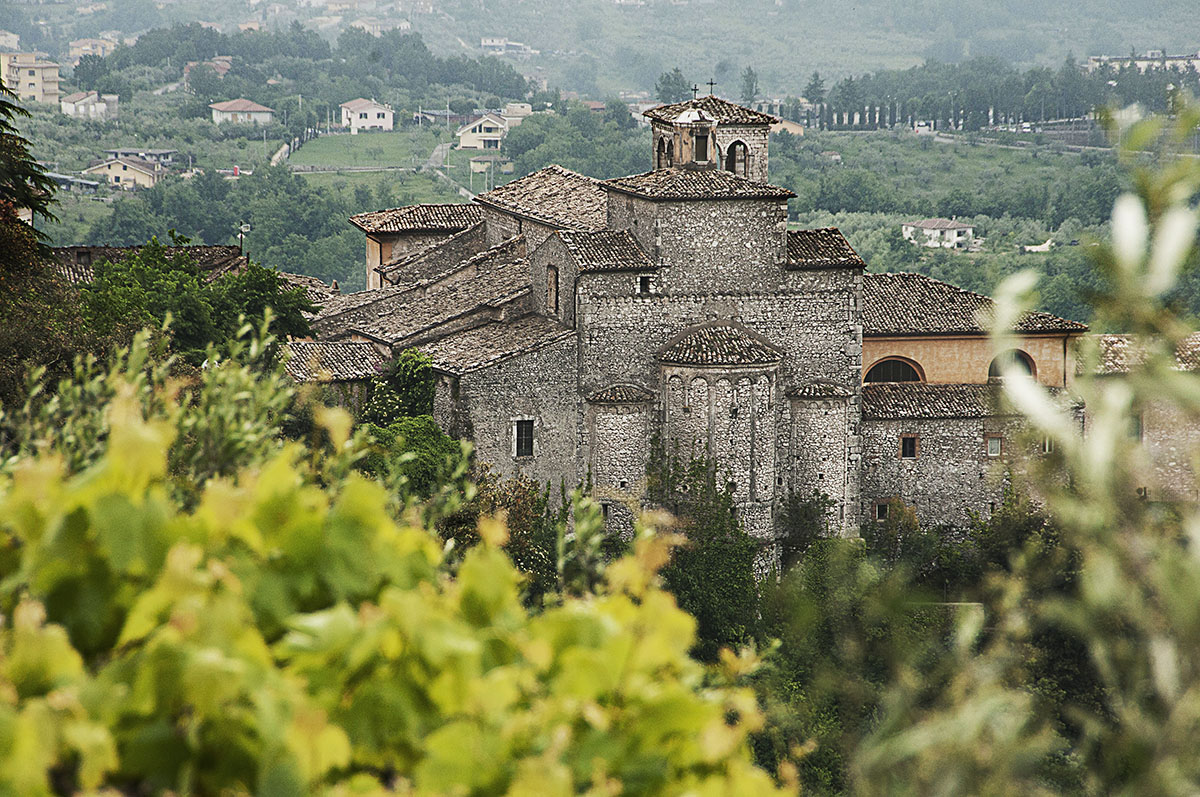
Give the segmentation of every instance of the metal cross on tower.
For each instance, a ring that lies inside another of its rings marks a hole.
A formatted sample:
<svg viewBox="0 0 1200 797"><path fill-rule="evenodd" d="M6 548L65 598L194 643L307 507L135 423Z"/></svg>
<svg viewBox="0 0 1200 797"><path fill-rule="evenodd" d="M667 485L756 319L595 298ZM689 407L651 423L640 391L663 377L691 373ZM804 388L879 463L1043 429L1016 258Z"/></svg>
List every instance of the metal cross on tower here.
<svg viewBox="0 0 1200 797"><path fill-rule="evenodd" d="M693 99L696 99L698 96L699 89L698 85L694 84L692 89L693 93Z"/></svg>
<svg viewBox="0 0 1200 797"><path fill-rule="evenodd" d="M716 82L710 78L710 81L706 84L709 88L710 92L710 95L713 95L714 93Z"/></svg>

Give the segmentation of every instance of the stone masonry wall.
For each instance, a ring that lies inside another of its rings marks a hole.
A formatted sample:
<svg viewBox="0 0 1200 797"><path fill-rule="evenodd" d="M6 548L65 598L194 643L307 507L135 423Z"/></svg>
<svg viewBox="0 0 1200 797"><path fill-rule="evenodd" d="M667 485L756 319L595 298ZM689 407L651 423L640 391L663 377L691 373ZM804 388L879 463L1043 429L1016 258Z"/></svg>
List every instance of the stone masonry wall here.
<svg viewBox="0 0 1200 797"><path fill-rule="evenodd" d="M568 489L573 489L572 476L577 470L577 448L579 408L575 374L576 339L570 337L462 376L460 380L459 399L462 415L469 426L479 462L489 464L497 474L506 477L525 476L541 484L550 482L555 495L561 479L566 479ZM514 422L519 419L534 420L534 456L518 458L514 456Z"/></svg>
<svg viewBox="0 0 1200 797"><path fill-rule="evenodd" d="M482 211L486 229L486 246L489 248L524 233L526 237L528 251L532 251L541 245L543 241L558 228L502 211L484 204Z"/></svg>
<svg viewBox="0 0 1200 797"><path fill-rule="evenodd" d="M1014 444L1019 424L1012 418L988 417L983 418L911 419L864 419L862 423L863 453L861 508L863 523L874 522L874 503L897 498L913 508L922 524L964 526L970 522L971 512L987 517L1003 500L1002 476L1006 457L987 457L986 436L993 434L1002 436L1006 455ZM903 435L918 435L918 456L913 459L902 459L899 452Z"/></svg>
<svg viewBox="0 0 1200 797"><path fill-rule="evenodd" d="M575 259L568 254L559 236L549 236L530 256L531 280L534 312L558 318L568 325L573 326L575 322L575 291L577 275ZM548 270L551 266L557 269L558 308L557 312L551 307L548 298L549 283L548 278Z"/></svg>
<svg viewBox="0 0 1200 797"><path fill-rule="evenodd" d="M827 496L837 505L832 508L830 526L844 534L855 528L858 522L859 471L861 462L857 400L853 397L823 399L793 399L788 402L790 421L790 459L781 463L779 473L783 483L779 485L784 494L796 494L807 498L818 492ZM845 435L848 431L851 439L848 445Z"/></svg>

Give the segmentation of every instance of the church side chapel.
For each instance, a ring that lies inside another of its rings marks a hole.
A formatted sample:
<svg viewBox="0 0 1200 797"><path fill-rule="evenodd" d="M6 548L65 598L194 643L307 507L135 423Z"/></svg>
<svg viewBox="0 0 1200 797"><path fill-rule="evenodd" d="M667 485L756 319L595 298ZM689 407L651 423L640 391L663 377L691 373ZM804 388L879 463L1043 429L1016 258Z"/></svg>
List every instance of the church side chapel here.
<svg viewBox="0 0 1200 797"><path fill-rule="evenodd" d="M855 534L861 523L884 520L896 500L912 506L924 524L960 524L998 507L1003 492L997 467L1014 451L1016 420L999 412L992 397L1000 369L981 323L992 300L917 274L872 274L838 229L788 230L786 209L793 192L768 183L768 129L776 118L711 96L650 109L650 172L601 181L553 165L480 195L469 205L421 205L362 214L349 220L366 233L368 291L330 297L311 324L322 352L390 357L412 346L430 355L437 377L435 419L449 435L471 441L480 460L502 475L567 484L590 477L611 523L626 527L644 492L652 444L683 459L702 454L715 463L748 533L769 541L787 497L821 492L832 501L832 523L840 533ZM1014 331L1019 347L1005 354L1045 386L1069 389L1074 370L1074 343L1087 327L1046 313L1030 313Z"/></svg>

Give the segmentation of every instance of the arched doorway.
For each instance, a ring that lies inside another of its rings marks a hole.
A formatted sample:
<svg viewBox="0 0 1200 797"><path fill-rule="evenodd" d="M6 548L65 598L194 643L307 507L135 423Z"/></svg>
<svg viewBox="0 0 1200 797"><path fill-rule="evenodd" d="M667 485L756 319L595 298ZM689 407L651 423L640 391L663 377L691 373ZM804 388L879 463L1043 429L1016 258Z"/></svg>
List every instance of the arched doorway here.
<svg viewBox="0 0 1200 797"><path fill-rule="evenodd" d="M725 170L743 177L748 177L748 166L749 156L747 144L739 140L730 144L726 151L725 166Z"/></svg>
<svg viewBox="0 0 1200 797"><path fill-rule="evenodd" d="M674 160L674 154L673 141L667 141L666 148L666 158L665 167L672 167Z"/></svg>
<svg viewBox="0 0 1200 797"><path fill-rule="evenodd" d="M661 137L658 140L655 165L655 168L659 169L664 168L668 165L666 162L666 139Z"/></svg>

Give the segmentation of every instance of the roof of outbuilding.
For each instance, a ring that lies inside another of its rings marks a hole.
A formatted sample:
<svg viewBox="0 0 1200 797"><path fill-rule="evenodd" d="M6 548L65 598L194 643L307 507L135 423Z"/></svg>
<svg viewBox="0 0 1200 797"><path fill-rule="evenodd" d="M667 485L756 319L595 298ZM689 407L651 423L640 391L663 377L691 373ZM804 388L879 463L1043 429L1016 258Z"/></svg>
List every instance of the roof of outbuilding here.
<svg viewBox="0 0 1200 797"><path fill-rule="evenodd" d="M643 116L655 121L671 122L688 111L701 110L712 116L719 124L738 125L769 125L778 121L777 117L735 104L711 94L682 102L664 105L649 109L643 112Z"/></svg>
<svg viewBox="0 0 1200 797"><path fill-rule="evenodd" d="M363 109L370 108L379 108L387 110L392 110L391 106L364 98L358 98L341 103L339 107L345 108L353 112Z"/></svg>
<svg viewBox="0 0 1200 797"><path fill-rule="evenodd" d="M383 355L370 342L346 341L291 341L283 345L286 361L286 370L293 379L298 382L350 381L374 378L382 369L386 361Z"/></svg>
<svg viewBox="0 0 1200 797"><path fill-rule="evenodd" d="M870 383L862 386L862 414L865 419L894 419L975 418L1003 414L996 410L997 386L985 384Z"/></svg>
<svg viewBox="0 0 1200 797"><path fill-rule="evenodd" d="M838 229L832 227L810 230L792 230L787 232L787 268L794 269L865 268L866 264Z"/></svg>
<svg viewBox="0 0 1200 797"><path fill-rule="evenodd" d="M244 98L209 104L209 108L222 112L273 112L273 109L259 104Z"/></svg>
<svg viewBox="0 0 1200 797"><path fill-rule="evenodd" d="M91 282L94 278L94 266L103 261L118 262L141 251L142 246L119 247L111 246L69 246L52 248L58 262L56 272L69 282L74 284ZM192 258L206 281L211 282L223 275L240 271L248 261L236 246L216 245L165 246L165 255L169 258L184 254ZM79 254L87 252L89 263L79 264Z"/></svg>
<svg viewBox="0 0 1200 797"><path fill-rule="evenodd" d="M516 320L492 322L446 336L435 341L417 347L430 357L433 367L450 373L463 374L486 367L570 337L574 334L571 329L546 316L528 315Z"/></svg>
<svg viewBox="0 0 1200 797"><path fill-rule="evenodd" d="M481 221L483 211L475 204L421 204L358 214L349 218L350 223L368 233L398 233L414 231L461 231Z"/></svg>
<svg viewBox="0 0 1200 797"><path fill-rule="evenodd" d="M796 196L790 190L769 184L752 181L724 170L672 167L604 181L604 185L613 190L653 200L768 199L786 199Z"/></svg>
<svg viewBox="0 0 1200 797"><path fill-rule="evenodd" d="M556 233L569 253L575 261L579 272L622 271L643 271L655 269L655 265L640 247L630 232L613 230L594 231L560 231Z"/></svg>
<svg viewBox="0 0 1200 797"><path fill-rule="evenodd" d="M653 391L638 385L627 383L618 383L596 391L586 397L589 402L601 404L620 404L643 403L653 400L655 396Z"/></svg>
<svg viewBox="0 0 1200 797"><path fill-rule="evenodd" d="M322 306L334 296L339 295L339 291L335 285L330 285L315 277L293 273L280 271L279 274L290 288L298 288L302 290L306 298L315 305Z"/></svg>
<svg viewBox="0 0 1200 797"><path fill-rule="evenodd" d="M556 165L551 165L475 197L477 202L511 213L525 216L553 227L581 230L603 230L607 224L607 194L599 181Z"/></svg>
<svg viewBox="0 0 1200 797"><path fill-rule="evenodd" d="M676 337L659 353L659 360L664 363L703 366L724 366L770 364L780 361L782 353L773 346L747 330L731 324L718 323L695 328Z"/></svg>
<svg viewBox="0 0 1200 797"><path fill-rule="evenodd" d="M989 330L983 325L994 310L994 301L990 298L923 275L912 273L868 274L864 275L863 334L869 336L908 336L938 334L986 334ZM1087 325L1034 310L1026 314L1014 327L1015 332L1038 333L1045 332L1076 333L1086 331Z"/></svg>

